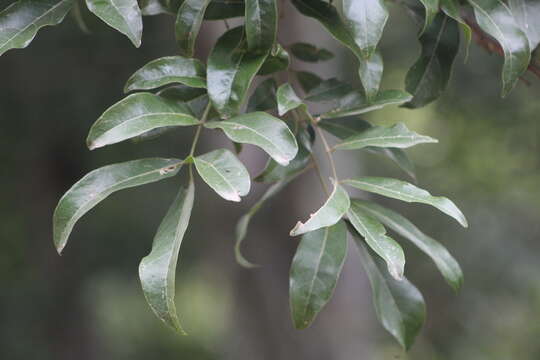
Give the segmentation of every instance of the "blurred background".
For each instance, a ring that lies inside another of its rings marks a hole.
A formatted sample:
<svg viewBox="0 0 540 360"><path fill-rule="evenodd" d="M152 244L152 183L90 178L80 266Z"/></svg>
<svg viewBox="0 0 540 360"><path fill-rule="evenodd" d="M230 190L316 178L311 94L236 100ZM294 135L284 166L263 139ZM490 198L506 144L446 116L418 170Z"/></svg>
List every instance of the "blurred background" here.
<svg viewBox="0 0 540 360"><path fill-rule="evenodd" d="M532 78L529 86L522 81L506 100L499 98L501 59L472 45L468 62L464 63L464 47L456 62L450 87L438 102L419 110L392 108L370 114L364 118L380 125L404 121L410 128L439 139L438 145L422 145L408 151L417 166L418 184L436 194L451 197L466 214L471 226L466 230L432 208L376 198L404 214L428 234L444 243L464 268L465 284L457 295L446 284L430 260L402 239L407 258L406 274L424 294L428 311L426 325L410 352L405 354L376 321L368 282L353 246L332 300L308 330L294 331L288 308L288 271L298 240L288 237L288 230L320 205L324 198L313 172L303 175L263 208L252 221L244 248L246 256L263 267L249 271L235 264L233 252L235 222L264 191L265 185L257 185L241 205L224 201L198 180L195 207L188 233L183 242L177 276L177 307L188 336L177 336L158 321L146 304L137 277L138 261L149 252L154 233L182 179L175 178L114 194L84 217L76 226L62 258L53 248L51 217L58 198L76 181L95 167L142 157L179 157L187 155L193 130L185 128L137 145L128 142L90 152L84 144L88 129L105 109L123 97L122 89L126 80L135 70L154 58L176 54L171 16L145 17L142 48L136 50L126 38L95 19L87 18L92 35L82 34L70 14L62 25L42 30L27 49L10 51L0 58L0 242L0 359L17 359L161 359L323 359L536 360L540 358L540 132L540 80ZM381 47L385 62L384 88L403 88L404 76L419 54L415 25L399 6L393 6ZM296 61L293 66L348 80L355 76L354 59L312 20L302 17L287 5L279 36L286 45L301 39L331 49L338 55L333 61L314 66ZM396 177L408 180L391 162L370 153L352 152L338 159L343 172ZM198 56L204 58L224 27L222 22L205 22L199 41ZM248 146L240 156L254 176L264 167L266 157L259 150ZM230 144L220 133L205 133L199 152ZM11 1L0 1L3 8Z"/></svg>

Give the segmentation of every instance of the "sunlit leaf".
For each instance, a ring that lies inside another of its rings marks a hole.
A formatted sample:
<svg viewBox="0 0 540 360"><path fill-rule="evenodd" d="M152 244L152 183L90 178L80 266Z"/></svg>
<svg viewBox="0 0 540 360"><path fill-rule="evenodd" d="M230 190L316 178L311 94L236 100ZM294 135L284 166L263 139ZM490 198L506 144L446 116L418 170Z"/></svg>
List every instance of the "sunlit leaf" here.
<svg viewBox="0 0 540 360"><path fill-rule="evenodd" d="M276 39L278 19L278 15L277 0L245 0L245 29L248 46L249 51L260 52L268 52L273 46Z"/></svg>
<svg viewBox="0 0 540 360"><path fill-rule="evenodd" d="M359 71L359 75L361 79L367 99L371 100L375 98L379 90L383 72L383 60L381 54L377 51L372 54L370 58L365 59L364 61L360 61Z"/></svg>
<svg viewBox="0 0 540 360"><path fill-rule="evenodd" d="M136 47L140 47L141 43L142 31L143 27L142 22L142 15L137 0L86 0L87 8L107 24L118 31L127 36Z"/></svg>
<svg viewBox="0 0 540 360"><path fill-rule="evenodd" d="M297 96L293 88L289 83L285 83L278 88L276 96L277 100L278 109L278 113L281 117L288 112L301 106L306 107L303 103L301 99Z"/></svg>
<svg viewBox="0 0 540 360"><path fill-rule="evenodd" d="M537 0L509 0L508 2L517 24L521 27L522 31L526 34L529 41L529 46L531 51L537 48L540 43L540 2Z"/></svg>

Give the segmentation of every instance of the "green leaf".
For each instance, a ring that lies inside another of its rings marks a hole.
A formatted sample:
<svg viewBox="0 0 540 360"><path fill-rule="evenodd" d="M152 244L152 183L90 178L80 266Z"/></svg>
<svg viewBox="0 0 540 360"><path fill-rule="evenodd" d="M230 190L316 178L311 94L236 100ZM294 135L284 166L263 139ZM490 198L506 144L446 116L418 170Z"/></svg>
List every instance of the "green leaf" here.
<svg viewBox="0 0 540 360"><path fill-rule="evenodd" d="M344 264L347 253L347 230L343 221L339 221L337 224L305 234L302 239L297 249L291 265L289 288L291 312L294 324L297 329L303 329L309 326L318 314L331 298Z"/></svg>
<svg viewBox="0 0 540 360"><path fill-rule="evenodd" d="M351 223L358 233L363 236L369 247L385 261L387 265L388 271L395 279L402 280L404 271L405 261L404 253L400 245L394 240L386 235L386 230L382 224L375 218L368 213L356 203L356 200L352 200L350 208L348 212L348 217Z"/></svg>
<svg viewBox="0 0 540 360"><path fill-rule="evenodd" d="M425 15L424 19L425 19L423 28L421 32L422 35L428 28L432 23L436 16L439 11L439 0L418 0L421 2L425 9Z"/></svg>
<svg viewBox="0 0 540 360"><path fill-rule="evenodd" d="M383 73L383 60L380 52L376 51L369 58L360 62L359 71L359 75L364 88L365 94L368 100L372 101L371 100L375 98L379 90L380 85Z"/></svg>
<svg viewBox="0 0 540 360"><path fill-rule="evenodd" d="M389 16L384 0L342 0L342 13L347 27L354 37L354 40L358 46L361 54L364 59L369 59L374 53L382 35L385 26Z"/></svg>
<svg viewBox="0 0 540 360"><path fill-rule="evenodd" d="M193 158L197 170L199 174L208 185L222 197L227 200L237 202L241 201L240 196L246 196L249 192L251 183L249 174L247 170L244 166L233 153L226 149L219 149Z"/></svg>
<svg viewBox="0 0 540 360"><path fill-rule="evenodd" d="M290 236L296 236L325 227L331 226L337 223L349 209L350 201L348 194L340 185L335 184L332 192L327 200L320 209L313 214L311 214L309 219L304 223L299 221L290 232Z"/></svg>
<svg viewBox="0 0 540 360"><path fill-rule="evenodd" d="M193 57L194 53L196 39L200 30L206 9L211 0L184 0L178 11L175 26L175 33L177 42L179 46L180 54L189 57Z"/></svg>
<svg viewBox="0 0 540 360"><path fill-rule="evenodd" d="M46 26L56 25L63 21L64 18L71 8L74 0L21 0L13 3L4 10L0 12L0 55L11 49L19 49L27 47L34 38L39 30Z"/></svg>
<svg viewBox="0 0 540 360"><path fill-rule="evenodd" d="M381 147L406 148L423 143L437 143L438 141L428 136L421 135L409 130L403 123L399 123L391 127L374 126L367 130L347 138L343 141L335 146L335 149L346 150L355 150L370 146Z"/></svg>
<svg viewBox="0 0 540 360"><path fill-rule="evenodd" d="M205 67L198 59L190 59L179 56L164 57L151 61L138 70L128 79L124 88L125 93L136 90L146 90L156 88L174 83L180 83L190 87L201 88L206 88L205 71Z"/></svg>
<svg viewBox="0 0 540 360"><path fill-rule="evenodd" d="M295 157L298 151L298 147L295 137L284 122L264 112L255 112L237 116L225 121L217 121L205 123L205 127L213 129L218 128L222 129L229 138L235 142L255 145L260 147L265 151L275 160L280 164L285 166Z"/></svg>
<svg viewBox="0 0 540 360"><path fill-rule="evenodd" d="M197 88L191 87L184 85L173 85L160 90L157 94L161 97L182 102L190 102L196 99L206 95L206 90L203 88Z"/></svg>
<svg viewBox="0 0 540 360"><path fill-rule="evenodd" d="M375 203L361 200L354 200L353 203L356 207L360 207L371 215L375 217L385 225L400 235L409 240L431 258L445 279L452 288L457 291L463 283L463 273L458 263L443 245L422 232L406 218L392 210L383 207Z"/></svg>
<svg viewBox="0 0 540 360"><path fill-rule="evenodd" d="M335 56L331 52L323 48L318 48L314 45L306 43L301 42L297 42L292 45L290 49L292 54L298 59L305 62L309 62L314 63L322 61L326 61L331 59Z"/></svg>
<svg viewBox="0 0 540 360"><path fill-rule="evenodd" d="M521 75L527 69L530 59L530 51L528 39L516 22L512 13L505 3L499 0L469 0L469 2L474 8L475 16L479 26L488 34L497 40L501 46L504 54L504 62L502 74L502 84L503 82L502 97L506 96L513 88Z"/></svg>
<svg viewBox="0 0 540 360"><path fill-rule="evenodd" d="M263 64L257 74L262 76L271 74L288 69L290 63L289 54L280 44L276 44L276 45Z"/></svg>
<svg viewBox="0 0 540 360"><path fill-rule="evenodd" d="M461 15L459 3L455 0L440 0L440 4L441 8L446 15L458 22L460 27L462 30L466 40L466 50L465 59L467 59L472 38L472 31L471 27L467 24Z"/></svg>
<svg viewBox="0 0 540 360"><path fill-rule="evenodd" d="M369 101L359 92L351 92L342 98L340 100L336 108L328 112L321 115L321 118L335 118L362 114L368 112L379 109L389 105L399 105L411 100L412 96L408 93L400 90L386 90L378 93L376 97L373 100Z"/></svg>
<svg viewBox="0 0 540 360"><path fill-rule="evenodd" d="M140 47L141 43L142 31L143 27L142 22L142 15L137 0L86 0L87 8L107 24L121 33L127 36L136 47Z"/></svg>
<svg viewBox="0 0 540 360"><path fill-rule="evenodd" d="M296 94L292 87L289 83L285 83L278 88L276 97L277 97L278 112L279 116L282 116L288 112L301 106L303 106L306 110L306 105L302 101Z"/></svg>
<svg viewBox="0 0 540 360"><path fill-rule="evenodd" d="M468 226L466 218L452 201L445 197L441 197L433 196L428 192L409 183L395 179L378 177L360 177L353 179L343 180L342 183L349 185L362 190L393 198L407 202L412 202L428 204L436 208L455 219L464 227Z"/></svg>
<svg viewBox="0 0 540 360"><path fill-rule="evenodd" d="M335 136L341 139L345 139L364 131L372 127L370 123L356 117L347 117L335 119L319 121L318 126ZM414 165L403 150L395 148L385 148L369 147L365 149L372 153L384 155L393 161L414 180L416 180Z"/></svg>
<svg viewBox="0 0 540 360"><path fill-rule="evenodd" d="M248 46L249 51L265 53L271 50L276 40L278 21L278 10L276 0L245 0L245 29Z"/></svg>
<svg viewBox="0 0 540 360"><path fill-rule="evenodd" d="M318 102L339 100L340 99L352 91L351 85L340 81L334 78L330 78L332 79L323 80L309 92L305 100L313 102Z"/></svg>
<svg viewBox="0 0 540 360"><path fill-rule="evenodd" d="M273 78L269 78L260 83L251 96L248 102L247 108L246 112L264 111L277 108L276 97L276 92L277 84Z"/></svg>
<svg viewBox="0 0 540 360"><path fill-rule="evenodd" d="M422 49L421 55L408 72L405 81L407 91L411 93L413 97L411 101L402 106L412 108L416 108L424 106L438 98L442 92L446 89L451 73L453 62L459 50L459 32L457 24L455 21L441 13L434 20L420 38Z"/></svg>
<svg viewBox="0 0 540 360"><path fill-rule="evenodd" d="M160 319L167 325L180 333L185 334L179 322L174 301L175 291L175 276L179 253L183 238L188 226L193 205L194 195L194 185L191 178L188 188L181 188L178 194L161 223L154 238L151 252L141 260L139 267L139 275L146 300L156 315Z"/></svg>
<svg viewBox="0 0 540 360"><path fill-rule="evenodd" d="M385 329L393 335L396 339L405 349L409 349L424 324L426 311L423 297L416 287L405 278L399 281L392 278L383 270L383 266L378 259L373 258L360 237L355 232L351 232L359 250L363 266L368 275L372 290L372 297L377 317Z"/></svg>
<svg viewBox="0 0 540 360"><path fill-rule="evenodd" d="M237 27L228 31L219 38L210 55L208 61L207 78L208 92L213 105L223 118L228 118L237 115L244 101L253 78L257 73L264 62L266 58L267 54L254 54L247 51L246 43L243 34L243 27Z"/></svg>
<svg viewBox="0 0 540 360"><path fill-rule="evenodd" d="M245 5L244 0L212 0L206 11L205 16L205 20L220 20L238 17L245 16Z"/></svg>
<svg viewBox="0 0 540 360"><path fill-rule="evenodd" d="M169 15L175 14L169 5L169 0L139 0L140 9L143 16L152 16L162 14L171 14Z"/></svg>
<svg viewBox="0 0 540 360"><path fill-rule="evenodd" d="M517 24L521 26L522 31L526 34L529 41L529 46L531 51L537 48L540 43L540 20L540 2L537 0L509 0L508 2Z"/></svg>
<svg viewBox="0 0 540 360"><path fill-rule="evenodd" d="M90 150L116 143L132 138L154 129L169 126L184 126L195 125L199 123L197 119L193 117L188 107L184 104L148 93L138 93L129 96L107 109L99 119L92 125L87 138L87 144Z"/></svg>
<svg viewBox="0 0 540 360"><path fill-rule="evenodd" d="M296 71L295 74L299 83L301 87L304 92L308 93L321 84L323 80L317 75L311 72L303 71Z"/></svg>
<svg viewBox="0 0 540 360"><path fill-rule="evenodd" d="M181 160L176 159L148 158L110 165L97 169L87 174L67 191L60 200L54 212L53 223L54 243L58 252L62 251L75 224L82 216L111 194L116 191L149 183L157 181L176 175L181 165Z"/></svg>

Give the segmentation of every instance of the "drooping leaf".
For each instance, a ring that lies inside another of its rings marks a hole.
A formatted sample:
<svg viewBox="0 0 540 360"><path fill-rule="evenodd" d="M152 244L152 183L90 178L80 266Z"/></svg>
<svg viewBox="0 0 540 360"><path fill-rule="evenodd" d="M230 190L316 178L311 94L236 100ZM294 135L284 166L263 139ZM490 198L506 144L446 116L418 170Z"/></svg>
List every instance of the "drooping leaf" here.
<svg viewBox="0 0 540 360"><path fill-rule="evenodd" d="M521 28L526 35L529 41L529 47L531 51L537 48L540 43L540 2L537 0L509 0L508 2L516 22Z"/></svg>
<svg viewBox="0 0 540 360"><path fill-rule="evenodd" d="M361 208L380 221L398 234L409 240L431 258L445 279L452 288L457 291L463 283L463 273L458 263L443 245L422 232L406 218L394 211L383 207L375 203L361 200L353 200L354 205Z"/></svg>
<svg viewBox="0 0 540 360"><path fill-rule="evenodd" d="M378 93L373 100L370 101L366 99L364 95L359 92L354 91L341 98L336 108L321 115L321 118L335 118L362 114L371 111L379 109L389 105L399 105L411 100L412 96L408 93L400 90L386 90Z"/></svg>
<svg viewBox="0 0 540 360"><path fill-rule="evenodd" d="M356 135L347 138L335 146L336 149L345 150L352 150L359 149L370 146L375 147L407 148L422 143L434 143L438 142L437 140L428 136L418 134L410 130L402 123L399 123L391 127L374 126Z"/></svg>
<svg viewBox="0 0 540 360"><path fill-rule="evenodd" d="M343 220L334 225L310 232L304 235L297 249L291 265L289 287L291 313L294 324L297 329L303 329L309 326L318 314L331 298L341 272L347 253L347 230Z"/></svg>
<svg viewBox="0 0 540 360"><path fill-rule="evenodd" d="M317 125L340 139L345 139L364 131L372 127L370 123L356 117L344 117L346 118L330 119L323 119ZM414 165L407 155L403 150L396 148L385 148L369 147L365 149L370 152L386 156L393 161L414 180L416 180Z"/></svg>
<svg viewBox="0 0 540 360"><path fill-rule="evenodd" d="M298 151L298 147L295 137L284 122L264 112L255 112L237 116L225 121L216 121L205 123L205 127L214 129L218 128L222 129L229 138L235 142L255 145L260 147L265 151L275 160L280 164L285 166L295 157Z"/></svg>
<svg viewBox="0 0 540 360"><path fill-rule="evenodd" d="M71 187L60 200L54 212L53 223L54 244L59 253L63 250L75 223L86 213L111 194L116 191L149 183L161 180L176 175L181 165L181 160L176 159L148 158L110 165L97 169L89 173Z"/></svg>
<svg viewBox="0 0 540 360"><path fill-rule="evenodd" d="M404 271L405 261L405 257L401 246L393 239L386 235L386 230L380 222L356 203L356 200L352 200L350 208L348 212L348 217L351 223L358 233L363 236L369 247L386 262L387 268L392 277L398 280L402 280Z"/></svg>
<svg viewBox="0 0 540 360"><path fill-rule="evenodd" d="M353 231L352 234L361 256L363 266L368 275L372 289L372 297L377 317L385 329L393 335L396 339L405 349L409 349L424 324L426 311L423 297L416 287L405 278L399 281L394 279L384 271L384 265L377 259L373 257L358 234Z"/></svg>
<svg viewBox="0 0 540 360"><path fill-rule="evenodd" d="M474 8L475 16L479 26L487 33L497 40L501 47L504 54L504 62L502 74L502 84L503 82L502 97L506 96L513 88L521 75L527 69L530 59L530 53L529 42L525 34L516 22L512 13L505 3L499 0L469 0L469 2Z"/></svg>
<svg viewBox="0 0 540 360"><path fill-rule="evenodd" d="M358 46L361 54L364 59L369 59L374 53L378 43L381 37L386 23L389 16L384 0L342 0L342 11L347 27L352 34L355 42Z"/></svg>
<svg viewBox="0 0 540 360"><path fill-rule="evenodd" d="M0 12L0 55L11 49L19 49L27 47L34 38L39 30L46 26L56 25L63 21L73 4L73 0L20 0L13 3L4 10Z"/></svg>
<svg viewBox="0 0 540 360"><path fill-rule="evenodd" d="M302 89L305 93L308 93L321 84L323 80L317 75L311 72L303 71L298 71L296 72L295 73L296 77Z"/></svg>
<svg viewBox="0 0 540 360"><path fill-rule="evenodd" d="M296 94L292 87L289 83L285 83L280 86L277 91L276 98L277 98L278 112L279 115L282 116L288 112L301 106L306 107L302 101Z"/></svg>
<svg viewBox="0 0 540 360"><path fill-rule="evenodd" d="M180 247L189 223L194 197L194 186L192 178L187 188L182 187L161 223L154 238L151 252L141 260L139 267L139 275L146 300L156 315L160 319L168 326L181 333L185 334L180 324L174 302L175 290L175 277Z"/></svg>
<svg viewBox="0 0 540 360"><path fill-rule="evenodd" d="M380 85L383 73L383 60L380 52L376 51L370 57L360 62L359 71L359 75L363 85L365 94L369 102L370 101L375 98L379 90Z"/></svg>
<svg viewBox="0 0 540 360"><path fill-rule="evenodd" d="M412 108L416 108L424 106L438 98L442 92L446 89L451 73L453 62L459 50L459 33L457 22L441 13L436 16L434 20L419 39L422 47L422 51L419 58L408 72L405 81L407 91L413 95L412 100L404 105L404 107Z"/></svg>
<svg viewBox="0 0 540 360"><path fill-rule="evenodd" d="M444 213L452 217L456 220L464 227L468 226L466 218L463 214L452 201L445 197L432 196L428 191L417 187L409 183L395 179L378 177L358 177L358 178L343 180L342 183L349 185L362 190L393 198L407 202L412 202L428 204L438 209Z"/></svg>
<svg viewBox="0 0 540 360"><path fill-rule="evenodd" d="M280 44L276 44L273 50L268 56L257 74L262 76L271 74L288 69L290 63L289 54Z"/></svg>
<svg viewBox="0 0 540 360"><path fill-rule="evenodd" d="M141 43L142 31L143 27L142 22L142 15L137 0L86 0L87 8L107 24L121 33L127 36L136 47L140 47Z"/></svg>
<svg viewBox="0 0 540 360"><path fill-rule="evenodd" d="M237 158L233 153L226 149L219 149L193 158L197 171L206 183L222 197L227 200L238 202L241 200L239 196L246 196L249 192L251 183L249 174L246 168Z"/></svg>
<svg viewBox="0 0 540 360"><path fill-rule="evenodd" d="M432 23L436 16L439 11L439 0L418 0L421 2L425 9L424 24L421 34L423 34Z"/></svg>
<svg viewBox="0 0 540 360"><path fill-rule="evenodd" d="M461 15L460 6L457 0L440 0L440 6L443 12L448 16L454 20L458 22L459 26L462 30L465 37L466 43L466 48L465 59L467 59L472 38L472 30L470 26L466 22Z"/></svg>
<svg viewBox="0 0 540 360"><path fill-rule="evenodd" d="M332 101L338 100L348 94L352 91L351 85L338 80L334 78L330 78L332 79L323 80L308 93L305 100L313 102Z"/></svg>
<svg viewBox="0 0 540 360"><path fill-rule="evenodd" d="M180 54L189 57L193 57L195 48L195 43L200 30L206 9L211 0L184 0L178 11L175 26L175 30L176 40L179 46Z"/></svg>
<svg viewBox="0 0 540 360"><path fill-rule="evenodd" d="M245 29L248 46L249 51L265 53L269 51L273 46L276 39L278 20L278 10L276 0L245 0Z"/></svg>
<svg viewBox="0 0 540 360"><path fill-rule="evenodd" d="M124 88L124 92L128 92L138 90L148 90L174 83L178 83L197 88L206 88L205 67L198 59L190 59L179 56L167 56L151 61L138 70L128 79Z"/></svg>
<svg viewBox="0 0 540 360"><path fill-rule="evenodd" d="M331 59L335 56L331 52L323 48L317 48L315 45L301 42L297 42L292 45L290 49L292 54L298 59L306 62L317 63L315 62L326 61Z"/></svg>
<svg viewBox="0 0 540 360"><path fill-rule="evenodd" d="M104 112L92 126L87 137L87 145L90 150L120 142L135 137L153 129L170 126L188 126L200 123L191 113L188 107L184 104L149 93L138 93L129 96L112 106Z"/></svg>
<svg viewBox="0 0 540 360"><path fill-rule="evenodd" d="M223 118L229 118L238 114L239 110L245 99L249 87L253 78L257 73L264 62L266 58L267 54L254 54L247 51L247 45L243 35L243 27L237 27L228 31L219 38L210 55L208 61L207 77L208 93L213 104Z"/></svg>
<svg viewBox="0 0 540 360"><path fill-rule="evenodd" d="M260 83L251 96L248 102L247 108L246 112L264 111L277 108L276 97L277 84L273 78L269 78Z"/></svg>
<svg viewBox="0 0 540 360"><path fill-rule="evenodd" d="M311 214L309 219L304 223L299 221L290 232L290 236L296 236L325 227L331 226L337 223L349 209L350 201L348 194L340 185L335 184L332 192L327 200L320 209L313 214Z"/></svg>

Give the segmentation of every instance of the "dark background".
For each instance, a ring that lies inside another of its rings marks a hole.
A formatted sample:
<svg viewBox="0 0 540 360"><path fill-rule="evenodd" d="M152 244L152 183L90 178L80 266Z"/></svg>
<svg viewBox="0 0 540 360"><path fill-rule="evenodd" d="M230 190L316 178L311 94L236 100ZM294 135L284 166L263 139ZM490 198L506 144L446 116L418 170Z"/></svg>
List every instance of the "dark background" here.
<svg viewBox="0 0 540 360"><path fill-rule="evenodd" d="M380 125L403 121L411 128L441 140L438 145L421 145L408 152L417 165L420 186L453 199L467 215L471 226L465 231L448 218L427 207L380 200L403 213L426 232L445 244L461 264L465 274L464 288L456 295L445 283L429 259L403 241L407 256L406 275L423 291L428 309L427 324L409 354L404 353L375 320L369 286L353 245L333 299L308 330L294 331L288 309L288 270L297 242L286 235L295 222L318 208L324 197L313 173L303 175L258 213L251 225L245 247L246 256L264 267L249 271L235 264L233 250L235 222L265 190L258 184L242 204L225 202L198 180L193 218L182 247L177 279L177 307L189 337L180 337L163 326L147 308L137 277L138 261L149 252L153 235L182 179L177 178L114 194L84 217L76 226L62 258L57 255L52 244L51 216L58 199L73 183L95 167L141 157L160 156L181 157L187 155L193 130L184 128L155 140L135 145L128 142L90 152L84 142L89 127L105 109L123 97L122 89L126 79L138 68L153 58L175 54L172 17L160 16L144 19L143 47L135 49L128 40L97 20L87 19L92 35L81 33L70 14L62 25L42 30L27 49L10 51L0 58L0 308L0 359L161 359L413 359L536 360L540 358L540 248L540 199L539 110L540 80L531 78L530 87L521 82L507 99L499 98L501 59L472 45L468 62L464 64L463 52L458 58L449 88L440 101L420 110L386 109L365 117ZM395 5L381 45L385 61L384 88L402 88L404 75L419 54L415 24ZM303 39L334 50L339 56L330 62L315 66L298 63L293 65L351 80L355 61L312 21L300 16L287 6L279 38L286 44ZM407 178L386 159L354 151L337 160L344 172ZM224 24L207 22L201 34L198 55L204 58ZM265 165L265 155L248 146L241 156L253 176ZM199 151L230 145L221 134L205 133Z"/></svg>

